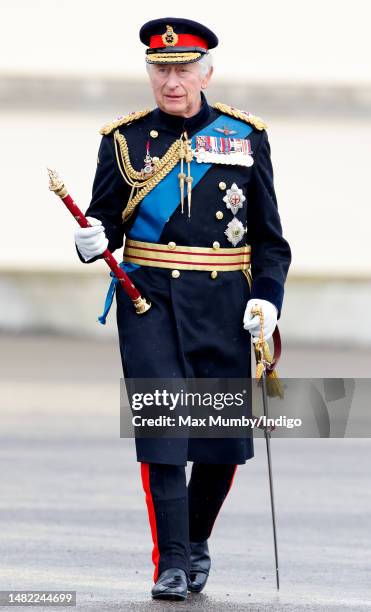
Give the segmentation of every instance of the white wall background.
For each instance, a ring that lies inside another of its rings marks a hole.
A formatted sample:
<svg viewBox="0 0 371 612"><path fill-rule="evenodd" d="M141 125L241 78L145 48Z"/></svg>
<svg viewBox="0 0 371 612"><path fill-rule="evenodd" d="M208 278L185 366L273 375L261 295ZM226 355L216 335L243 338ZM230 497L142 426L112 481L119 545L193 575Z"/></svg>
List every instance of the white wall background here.
<svg viewBox="0 0 371 612"><path fill-rule="evenodd" d="M1 0L0 71L81 74L137 75L142 69L144 48L138 37L139 28L147 20L169 15L187 17L203 22L216 32L221 44L215 52L218 76L222 78L233 77L244 79L279 81L284 80L323 82L371 82L370 39L371 4L370 0L260 0L235 0L231 3L206 0L189 0L185 3L176 4L171 0L163 0L157 4L147 0L133 3L118 0Z"/></svg>

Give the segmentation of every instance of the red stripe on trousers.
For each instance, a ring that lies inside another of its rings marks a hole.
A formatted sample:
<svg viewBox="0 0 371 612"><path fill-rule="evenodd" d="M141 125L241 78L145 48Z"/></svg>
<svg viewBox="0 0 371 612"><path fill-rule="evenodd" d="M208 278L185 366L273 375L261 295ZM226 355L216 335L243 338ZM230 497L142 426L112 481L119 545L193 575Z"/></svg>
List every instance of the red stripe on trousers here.
<svg viewBox="0 0 371 612"><path fill-rule="evenodd" d="M152 536L153 543L152 560L155 566L153 578L154 582L156 582L158 578L158 570L160 554L158 546L157 530L156 517L154 507L153 499L150 487L150 480L149 467L150 467L148 463L141 463L141 473L142 483L146 498L146 502L148 511L149 520Z"/></svg>

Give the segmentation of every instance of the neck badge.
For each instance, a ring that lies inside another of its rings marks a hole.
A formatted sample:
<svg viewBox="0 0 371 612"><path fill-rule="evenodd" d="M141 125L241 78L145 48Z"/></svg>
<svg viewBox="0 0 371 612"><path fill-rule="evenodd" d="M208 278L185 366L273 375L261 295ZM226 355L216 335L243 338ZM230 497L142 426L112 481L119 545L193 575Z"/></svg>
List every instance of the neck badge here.
<svg viewBox="0 0 371 612"><path fill-rule="evenodd" d="M141 171L143 176L147 177L154 173L155 167L154 161L150 154L150 145L149 141L147 141L146 148L146 155L144 159L144 167Z"/></svg>

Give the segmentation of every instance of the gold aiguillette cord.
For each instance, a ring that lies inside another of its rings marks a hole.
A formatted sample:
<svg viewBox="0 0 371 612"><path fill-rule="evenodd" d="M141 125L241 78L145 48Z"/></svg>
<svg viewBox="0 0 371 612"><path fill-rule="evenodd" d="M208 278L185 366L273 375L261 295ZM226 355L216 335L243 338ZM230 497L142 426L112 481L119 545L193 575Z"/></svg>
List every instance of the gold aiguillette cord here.
<svg viewBox="0 0 371 612"><path fill-rule="evenodd" d="M184 209L184 183L187 182L187 195L188 213L188 217L192 216L191 215L191 208L192 186L193 178L191 175L191 163L194 155L191 146L192 141L188 137L187 132L185 132L180 136L181 144L179 153L180 163L180 172L178 176L180 186L181 196L181 211L183 215ZM185 174L184 169L184 160L187 164L187 175Z"/></svg>
<svg viewBox="0 0 371 612"><path fill-rule="evenodd" d="M180 172L178 175L179 182L181 195L181 212L183 215L184 209L184 183L186 176L184 172L184 160L186 155L185 151L184 142L181 137L180 150L179 149L180 166Z"/></svg>

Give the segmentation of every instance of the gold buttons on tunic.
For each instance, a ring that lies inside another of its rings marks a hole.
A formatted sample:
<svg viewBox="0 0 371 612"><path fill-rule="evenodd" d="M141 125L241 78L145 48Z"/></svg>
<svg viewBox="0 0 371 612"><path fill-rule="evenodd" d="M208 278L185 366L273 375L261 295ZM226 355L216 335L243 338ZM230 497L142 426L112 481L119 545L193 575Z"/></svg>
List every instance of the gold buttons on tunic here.
<svg viewBox="0 0 371 612"><path fill-rule="evenodd" d="M226 183L222 181L223 182L219 182L219 189L221 190L225 190L226 188Z"/></svg>
<svg viewBox="0 0 371 612"><path fill-rule="evenodd" d="M176 243L172 241L171 240L168 244L168 248L172 250L174 250L176 247Z"/></svg>
<svg viewBox="0 0 371 612"><path fill-rule="evenodd" d="M223 219L224 215L222 211L217 211L215 216L217 216L215 217L219 220Z"/></svg>
<svg viewBox="0 0 371 612"><path fill-rule="evenodd" d="M173 278L178 278L180 275L180 271L176 269L172 270L171 274Z"/></svg>
<svg viewBox="0 0 371 612"><path fill-rule="evenodd" d="M212 271L210 275L212 279L216 279L218 275L218 272L214 270L215 271Z"/></svg>
<svg viewBox="0 0 371 612"><path fill-rule="evenodd" d="M150 136L153 138L157 138L158 136L159 135L157 130L151 130L150 132Z"/></svg>
<svg viewBox="0 0 371 612"><path fill-rule="evenodd" d="M215 250L220 248L220 243L218 241L214 241L212 247L213 245L213 249L215 249Z"/></svg>

